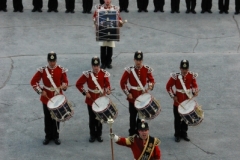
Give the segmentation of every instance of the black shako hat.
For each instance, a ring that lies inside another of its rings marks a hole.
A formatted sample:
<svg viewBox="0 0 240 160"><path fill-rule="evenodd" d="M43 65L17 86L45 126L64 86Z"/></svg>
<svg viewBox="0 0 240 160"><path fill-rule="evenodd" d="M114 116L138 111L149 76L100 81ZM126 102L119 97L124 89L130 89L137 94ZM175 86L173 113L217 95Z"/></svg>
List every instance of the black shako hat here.
<svg viewBox="0 0 240 160"><path fill-rule="evenodd" d="M96 56L92 58L91 62L92 66L99 66L100 65L100 61L99 57Z"/></svg>
<svg viewBox="0 0 240 160"><path fill-rule="evenodd" d="M137 60L143 60L143 52L139 50L140 51L136 51L134 55L134 59Z"/></svg>
<svg viewBox="0 0 240 160"><path fill-rule="evenodd" d="M138 126L137 129L140 130L149 130L149 127L147 121L146 123L144 119L143 118L139 124L138 122Z"/></svg>
<svg viewBox="0 0 240 160"><path fill-rule="evenodd" d="M189 69L189 61L187 60L182 60L180 63L180 68L183 69Z"/></svg>
<svg viewBox="0 0 240 160"><path fill-rule="evenodd" d="M57 56L55 52L54 51L50 51L52 52L48 53L47 59L49 60L47 61L56 61L57 60Z"/></svg>

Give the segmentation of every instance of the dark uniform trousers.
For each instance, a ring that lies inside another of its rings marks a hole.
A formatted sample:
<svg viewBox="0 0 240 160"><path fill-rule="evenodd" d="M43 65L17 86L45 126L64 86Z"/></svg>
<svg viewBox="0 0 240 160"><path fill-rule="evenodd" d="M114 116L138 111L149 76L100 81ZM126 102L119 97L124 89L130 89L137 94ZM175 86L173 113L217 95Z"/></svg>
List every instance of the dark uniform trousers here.
<svg viewBox="0 0 240 160"><path fill-rule="evenodd" d="M58 7L58 0L49 0L48 3L48 9L52 10L56 10Z"/></svg>
<svg viewBox="0 0 240 160"><path fill-rule="evenodd" d="M235 0L235 10L236 12L240 12L240 0Z"/></svg>
<svg viewBox="0 0 240 160"><path fill-rule="evenodd" d="M92 106L88 106L90 105L86 106L88 107L89 121L90 136L95 137L100 137L102 134L102 123L100 121L96 120L96 116L92 109Z"/></svg>
<svg viewBox="0 0 240 160"><path fill-rule="evenodd" d="M100 52L101 63L102 65L106 65L107 66L111 64L112 62L113 48L111 47L101 46L100 48L101 54Z"/></svg>
<svg viewBox="0 0 240 160"><path fill-rule="evenodd" d="M130 0L119 0L119 5L121 10L123 10L128 9L129 1Z"/></svg>
<svg viewBox="0 0 240 160"><path fill-rule="evenodd" d="M83 10L87 12L91 11L92 9L93 4L93 0L84 0L82 1L83 5Z"/></svg>
<svg viewBox="0 0 240 160"><path fill-rule="evenodd" d="M201 7L203 11L210 11L212 7L212 0L202 0Z"/></svg>
<svg viewBox="0 0 240 160"><path fill-rule="evenodd" d="M100 0L100 4L104 4L104 0Z"/></svg>
<svg viewBox="0 0 240 160"><path fill-rule="evenodd" d="M190 10L192 11L195 10L196 4L196 0L186 0L186 4L187 10L191 11Z"/></svg>
<svg viewBox="0 0 240 160"><path fill-rule="evenodd" d="M181 117L179 113L178 112L178 107L174 106L173 105L174 120L174 126L175 132L174 136L177 137L186 137L187 135L188 125L184 122L186 121L181 121Z"/></svg>
<svg viewBox="0 0 240 160"><path fill-rule="evenodd" d="M60 128L59 122L58 122L51 118L50 112L47 107L47 105L43 104L44 117L45 131L45 135L46 133L45 138L48 139L57 139L59 138L59 134L57 130L58 129Z"/></svg>
<svg viewBox="0 0 240 160"><path fill-rule="evenodd" d="M131 136L135 134L138 134L137 128L137 124L141 122L141 120L137 117L138 113L137 109L135 108L133 103L129 102L129 107L130 119L130 123L129 136Z"/></svg>
<svg viewBox="0 0 240 160"><path fill-rule="evenodd" d="M171 11L179 11L180 0L171 0Z"/></svg>
<svg viewBox="0 0 240 160"><path fill-rule="evenodd" d="M21 11L23 10L22 0L13 0L13 6L14 10Z"/></svg>
<svg viewBox="0 0 240 160"><path fill-rule="evenodd" d="M7 8L7 0L0 0L0 10L3 10Z"/></svg>
<svg viewBox="0 0 240 160"><path fill-rule="evenodd" d="M149 0L137 0L137 6L139 10L146 10L148 6Z"/></svg>
<svg viewBox="0 0 240 160"><path fill-rule="evenodd" d="M70 11L74 11L75 7L75 0L65 0L66 6L66 10Z"/></svg>
<svg viewBox="0 0 240 160"><path fill-rule="evenodd" d="M220 12L221 11L228 11L229 9L229 0L219 0L218 2Z"/></svg>
<svg viewBox="0 0 240 160"><path fill-rule="evenodd" d="M35 9L42 9L43 5L43 0L33 0L33 3L32 1L34 8Z"/></svg>
<svg viewBox="0 0 240 160"><path fill-rule="evenodd" d="M165 0L155 0L153 1L154 3L155 10L161 10L162 11L165 4Z"/></svg>

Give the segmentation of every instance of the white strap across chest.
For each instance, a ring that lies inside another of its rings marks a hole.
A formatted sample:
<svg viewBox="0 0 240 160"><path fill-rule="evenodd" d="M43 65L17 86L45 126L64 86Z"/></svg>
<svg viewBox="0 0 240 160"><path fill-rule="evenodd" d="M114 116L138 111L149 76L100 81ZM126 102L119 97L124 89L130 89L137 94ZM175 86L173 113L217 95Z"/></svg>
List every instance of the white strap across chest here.
<svg viewBox="0 0 240 160"><path fill-rule="evenodd" d="M184 91L190 100L192 97L192 96L189 92L189 90L187 90L184 82L183 83L182 75L178 75L178 79L179 79Z"/></svg>
<svg viewBox="0 0 240 160"><path fill-rule="evenodd" d="M92 79L94 83L98 88L103 95L103 91L96 78L92 72L90 73L92 78Z"/></svg>
<svg viewBox="0 0 240 160"><path fill-rule="evenodd" d="M142 91L145 91L145 89L142 84L137 75L134 68L131 68L131 70L135 79L140 87L141 87Z"/></svg>
<svg viewBox="0 0 240 160"><path fill-rule="evenodd" d="M47 74L47 78L48 78L52 86L54 87L55 91L56 92L59 94L59 91L53 80L51 75L50 74L48 70L48 67L46 67L45 70ZM55 93L55 94L56 94L57 93Z"/></svg>

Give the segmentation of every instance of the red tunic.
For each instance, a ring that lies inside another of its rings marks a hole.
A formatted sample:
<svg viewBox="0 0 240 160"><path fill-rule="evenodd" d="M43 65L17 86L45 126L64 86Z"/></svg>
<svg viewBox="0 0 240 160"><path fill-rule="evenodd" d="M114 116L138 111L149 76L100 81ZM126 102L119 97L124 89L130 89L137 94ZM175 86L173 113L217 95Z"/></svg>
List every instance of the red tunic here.
<svg viewBox="0 0 240 160"><path fill-rule="evenodd" d="M166 89L167 91L170 95L172 98L175 94L177 96L178 100L179 103L183 102L185 100L189 99L185 92L183 94L184 91L178 76L182 74L178 73L172 73L170 78L166 85ZM189 71L186 75L182 77L184 84L185 82L186 89L189 90L190 95L198 90L198 86L197 83L196 78L198 75L199 74L195 73ZM177 102L174 102L174 106L178 106L179 104ZM172 86L175 86L176 90L176 91L173 90Z"/></svg>
<svg viewBox="0 0 240 160"><path fill-rule="evenodd" d="M109 82L110 73L105 70L101 69L98 73L95 73L90 70L88 71L84 71L82 76L80 77L76 83L76 86L81 93L87 92L91 95L91 99L86 97L85 103L91 106L92 106L93 101L100 97L100 93L98 87L97 87L92 79L91 74L92 72L96 78L99 84L102 89L105 90L105 91L110 89L110 80ZM89 89L85 90L83 84L87 83L88 88ZM95 93L91 92L94 90L99 92L99 93Z"/></svg>
<svg viewBox="0 0 240 160"><path fill-rule="evenodd" d="M128 139L130 138L125 138L121 137L116 143L120 145L125 146L131 148L133 154L135 159L138 160L138 159L141 155L141 153L142 153L145 146L145 145L142 139L137 136L135 136L133 140ZM159 147L158 146L160 142L160 141L159 139L159 143L155 144L154 143L155 147L151 155L151 156L150 160L160 160L161 156L161 152Z"/></svg>
<svg viewBox="0 0 240 160"><path fill-rule="evenodd" d="M103 4L104 5L99 5L98 9L104 8L105 9L109 9L114 8L112 9L117 10L117 7L112 5L109 5L107 8L107 6ZM98 11L96 9L93 15L93 20L95 21L98 15ZM118 20L122 20L121 16L120 15L119 10L118 12Z"/></svg>
<svg viewBox="0 0 240 160"><path fill-rule="evenodd" d="M51 69L47 66L44 67L38 68L38 72L34 75L30 83L35 91L39 92L40 91L45 91L47 94L48 98L47 98L43 96L40 97L40 99L42 102L42 103L47 105L48 99L49 98L50 99L55 96L55 91L50 91L47 89L46 88L49 88L54 87L51 84L50 80L47 78L47 74L45 70L46 67L48 67L47 68L49 72L52 76L52 78L56 86L56 87L60 87L63 85L68 85L68 80L66 72L68 71L68 70L64 68L59 65L55 65L57 66ZM39 84L39 83L42 78L43 85L44 85L42 88ZM60 88L60 94L63 94L62 90ZM44 89L44 86L47 86L45 88Z"/></svg>
<svg viewBox="0 0 240 160"><path fill-rule="evenodd" d="M142 92L144 91L140 90L131 89L131 86L135 87L139 87L139 86L135 78L134 77L133 73L131 72L131 68L135 68L135 71L137 75L143 86L144 88L147 83L152 84L156 83L154 81L154 79L152 73L153 72L152 68L149 67L145 65L142 66L142 67L138 69L133 66L126 68L125 67L125 72L124 72L120 81L120 85L125 94L131 93L133 97L133 99L127 99L129 102L134 103L135 99L142 94ZM130 87L129 89L127 85L128 81L130 85Z"/></svg>

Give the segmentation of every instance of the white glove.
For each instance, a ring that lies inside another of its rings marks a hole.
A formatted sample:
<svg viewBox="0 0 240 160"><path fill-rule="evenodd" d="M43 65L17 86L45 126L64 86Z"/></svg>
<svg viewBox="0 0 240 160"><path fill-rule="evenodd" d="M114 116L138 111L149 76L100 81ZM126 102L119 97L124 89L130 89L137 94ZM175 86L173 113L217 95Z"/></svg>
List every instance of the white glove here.
<svg viewBox="0 0 240 160"><path fill-rule="evenodd" d="M109 136L110 138L114 140L114 142L117 142L119 140L119 136L115 135L114 133L110 133Z"/></svg>

